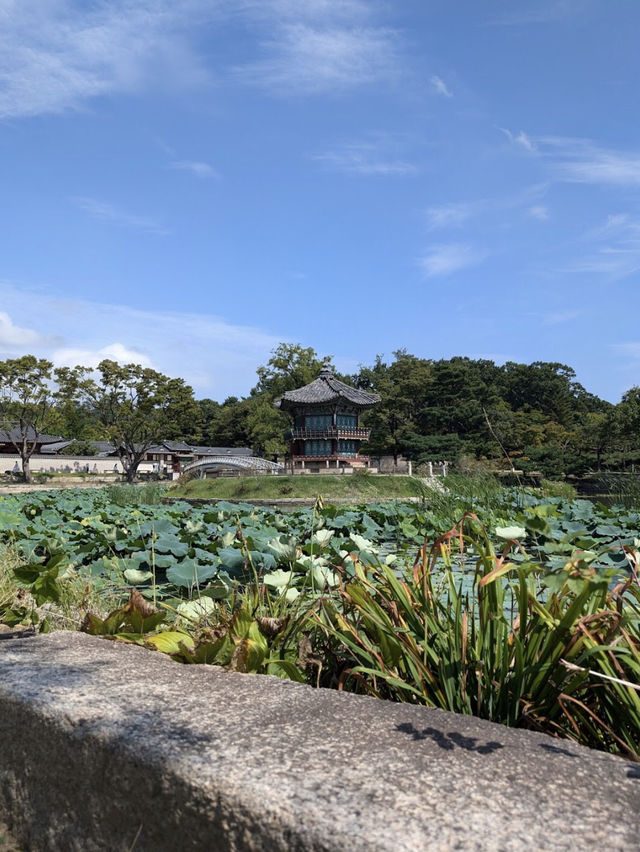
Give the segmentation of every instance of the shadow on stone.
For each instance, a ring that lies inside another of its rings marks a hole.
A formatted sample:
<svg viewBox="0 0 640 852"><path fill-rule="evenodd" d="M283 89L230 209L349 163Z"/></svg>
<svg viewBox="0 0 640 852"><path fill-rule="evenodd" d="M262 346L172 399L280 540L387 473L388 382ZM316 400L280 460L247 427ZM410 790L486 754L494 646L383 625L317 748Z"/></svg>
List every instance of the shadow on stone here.
<svg viewBox="0 0 640 852"><path fill-rule="evenodd" d="M504 747L500 742L490 741L484 744L478 744L478 738L465 736L457 732L444 732L432 727L417 729L412 723L403 723L396 726L397 730L410 736L415 741L431 739L440 749L451 751L458 748L484 755L492 753Z"/></svg>
<svg viewBox="0 0 640 852"><path fill-rule="evenodd" d="M550 744L545 743L541 743L539 747L547 751L556 754L561 754L575 759L579 756L563 748Z"/></svg>
<svg viewBox="0 0 640 852"><path fill-rule="evenodd" d="M640 779L640 764L636 764L631 766L627 772L627 777L636 779Z"/></svg>

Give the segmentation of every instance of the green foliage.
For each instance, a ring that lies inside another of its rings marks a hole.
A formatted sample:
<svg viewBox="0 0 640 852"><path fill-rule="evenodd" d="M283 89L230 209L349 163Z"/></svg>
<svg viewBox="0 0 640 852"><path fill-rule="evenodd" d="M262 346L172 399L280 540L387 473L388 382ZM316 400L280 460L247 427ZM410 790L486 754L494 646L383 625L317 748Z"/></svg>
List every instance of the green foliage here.
<svg viewBox="0 0 640 852"><path fill-rule="evenodd" d="M147 483L143 485L130 485L120 484L108 486L105 490L109 503L123 507L127 507L139 505L152 506L158 505L166 495L167 490L167 486L157 483Z"/></svg>
<svg viewBox="0 0 640 852"><path fill-rule="evenodd" d="M97 455L97 450L95 446L91 441L82 439L74 439L64 450L65 454L70 455L89 456L89 457Z"/></svg>
<svg viewBox="0 0 640 852"><path fill-rule="evenodd" d="M43 431L50 412L51 392L49 381L51 379L52 363L44 359L38 359L32 355L26 355L19 358L0 361L0 429L9 431L14 449L21 457L23 474L26 481L30 481L29 460L37 446L39 433Z"/></svg>
<svg viewBox="0 0 640 852"><path fill-rule="evenodd" d="M639 512L556 497L541 498L540 491L505 489L487 475L447 480L447 489L425 491L423 504L381 503L358 508L326 505L319 498L313 507L292 512L228 502L196 507L183 503L148 505L137 501L139 489L122 491L134 502L110 503L107 490L0 496L0 541L9 557L0 558L0 619L6 624L77 626L81 609L85 631L162 651L183 662L221 665L236 671L262 673L468 713L512 725L543 730L637 759L640 755L640 586L638 582Z"/></svg>
<svg viewBox="0 0 640 852"><path fill-rule="evenodd" d="M385 563L357 564L354 576L339 584L340 599L326 598L316 617L318 626L343 647L352 664L342 672L341 682L379 697L424 704L504 723L567 736L589 746L620 752L640 760L640 697L633 685L640 686L640 592L636 574L610 591L608 576L595 573L587 559L578 553L559 574L547 577L541 564L531 561L518 542L510 542L498 552L476 516L467 516L430 548L421 548L412 571L399 575ZM472 584L465 589L455 565L466 556ZM510 561L515 552L521 559Z"/></svg>
<svg viewBox="0 0 640 852"><path fill-rule="evenodd" d="M575 500L577 497L577 490L570 484L565 482L542 479L540 483L542 494L545 497L559 497L568 500Z"/></svg>
<svg viewBox="0 0 640 852"><path fill-rule="evenodd" d="M100 380L96 382L87 368L79 366L71 370L57 371L56 375L59 385L58 396L68 404L83 404L90 409L110 440L118 448L128 482L133 481L139 464L150 446L161 441L178 437L186 431L197 416L197 409L191 388L181 379L172 379L152 369L133 364L122 365L106 358L98 366Z"/></svg>

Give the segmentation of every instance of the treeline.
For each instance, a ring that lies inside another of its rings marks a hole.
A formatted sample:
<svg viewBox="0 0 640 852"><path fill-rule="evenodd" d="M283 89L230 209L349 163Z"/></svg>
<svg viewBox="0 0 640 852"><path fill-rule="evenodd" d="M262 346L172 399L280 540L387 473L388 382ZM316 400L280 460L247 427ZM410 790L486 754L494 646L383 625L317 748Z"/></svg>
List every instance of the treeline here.
<svg viewBox="0 0 640 852"><path fill-rule="evenodd" d="M494 364L491 360L460 357L436 360L419 358L399 349L388 362L379 356L373 365L361 367L357 374L338 377L357 387L380 394L382 402L362 417L372 431L370 445L363 449L374 455L401 455L417 463L439 460L541 471L548 477L583 473L590 470L625 470L640 462L640 387L631 388L616 406L584 390L570 366L547 362ZM135 468L143 446L172 438L210 446L246 446L267 457L282 455L288 450L283 434L290 424L287 416L273 407L273 400L286 391L311 382L332 358L320 358L312 348L280 343L265 366L258 367L256 387L244 398L230 397L222 402L194 398L192 389L180 379L172 379L147 368L104 361L94 373L82 367L53 370L51 363L29 356L0 363L0 418L5 423L33 421L35 428L72 438L87 450L87 441L107 439L126 448L125 469Z"/></svg>
<svg viewBox="0 0 640 852"><path fill-rule="evenodd" d="M362 417L373 433L367 450L373 455L401 455L418 463L443 459L470 464L486 462L487 466L541 471L547 476L584 473L590 470L627 469L640 462L640 388L630 389L616 406L590 393L576 379L574 369L564 364L548 362L494 364L491 360L460 357L436 360L419 358L401 349L388 361L379 356L372 366L363 366L356 374L339 377L364 390L380 393L381 403ZM199 435L204 443L245 444L269 456L287 451L281 433L288 427L288 419L272 407L273 399L285 392L313 380L327 359L320 360L312 349L281 343L266 366L258 369L258 382L246 399L231 398L221 403L200 399Z"/></svg>

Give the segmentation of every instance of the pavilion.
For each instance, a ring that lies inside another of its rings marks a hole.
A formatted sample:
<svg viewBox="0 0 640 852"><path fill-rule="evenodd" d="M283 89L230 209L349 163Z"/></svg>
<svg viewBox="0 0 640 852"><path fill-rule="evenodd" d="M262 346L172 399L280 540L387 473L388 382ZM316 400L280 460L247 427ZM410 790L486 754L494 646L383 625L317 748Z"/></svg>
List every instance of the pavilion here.
<svg viewBox="0 0 640 852"><path fill-rule="evenodd" d="M380 401L380 395L359 390L337 379L330 367L323 367L315 380L300 388L287 392L274 402L275 407L289 413L293 420L293 428L286 434L290 441L290 452L288 461L292 469L307 470L318 473L322 469L343 469L370 466L369 456L360 455L360 444L369 440L370 429L360 426L360 414Z"/></svg>

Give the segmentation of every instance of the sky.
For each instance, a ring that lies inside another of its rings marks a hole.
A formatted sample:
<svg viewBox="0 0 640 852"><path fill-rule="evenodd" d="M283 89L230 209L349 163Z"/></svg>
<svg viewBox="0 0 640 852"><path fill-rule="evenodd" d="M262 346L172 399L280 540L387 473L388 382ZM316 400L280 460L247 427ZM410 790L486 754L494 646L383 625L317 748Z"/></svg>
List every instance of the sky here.
<svg viewBox="0 0 640 852"><path fill-rule="evenodd" d="M255 370L281 341L311 346L347 373L402 348L419 357L438 359L459 355L505 362L557 361L572 366L586 389L614 402L640 381L640 145L638 110L640 4L631 0L256 0L0 0L0 359L30 352L60 365L95 365L104 357L147 365L192 384L198 397L244 396L256 382Z"/></svg>

